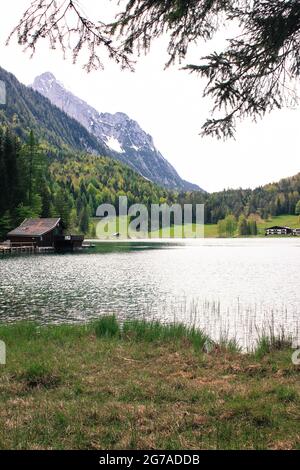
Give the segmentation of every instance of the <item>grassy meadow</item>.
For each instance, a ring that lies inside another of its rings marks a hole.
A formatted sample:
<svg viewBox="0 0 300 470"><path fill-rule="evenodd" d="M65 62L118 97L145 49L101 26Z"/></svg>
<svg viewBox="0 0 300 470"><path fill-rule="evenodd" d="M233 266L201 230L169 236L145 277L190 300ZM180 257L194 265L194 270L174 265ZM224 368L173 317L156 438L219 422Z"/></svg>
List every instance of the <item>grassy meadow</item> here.
<svg viewBox="0 0 300 470"><path fill-rule="evenodd" d="M215 345L203 332L179 325L163 326L157 323L133 322L124 324L122 330L114 317L106 317L87 325L40 326L32 323L19 323L0 327L0 339L7 344L7 366L0 366L0 449L13 449L300 449L300 395L299 366L293 365L291 358L292 350L288 341L278 341L263 337L253 352L243 355L233 341Z"/></svg>
<svg viewBox="0 0 300 470"><path fill-rule="evenodd" d="M284 226L288 226L292 228L295 228L300 227L300 220L299 216L293 215L279 215L281 216L276 216L266 221L262 221L258 223L258 227L261 231L268 227L274 225Z"/></svg>
<svg viewBox="0 0 300 470"><path fill-rule="evenodd" d="M258 233L257 237L261 237L265 236L265 229L272 226L276 225L283 226L288 226L292 228L300 227L300 221L298 216L294 215L282 215L280 216L275 216L267 220L259 219L259 217L257 221ZM162 229L155 231L147 233L141 234L141 238L145 237L149 237L153 239L160 238L169 237L169 232L171 238L174 238L174 234L176 237L178 226L176 230L173 225L169 231L163 231ZM128 225L128 217L116 217L115 219L111 219L111 224L108 228L108 235L111 239L115 233L120 231L120 224ZM217 224L206 224L204 227L204 234L205 238L217 238L219 237ZM195 224L187 225L187 230L195 232L196 228ZM97 224L97 220L93 218L93 224ZM181 230L180 232L180 237L183 235ZM93 229L92 232L96 232Z"/></svg>
<svg viewBox="0 0 300 470"><path fill-rule="evenodd" d="M300 227L300 221L298 216L294 215L281 215L279 216L275 216L267 220L259 219L257 221L258 234L257 237L265 237L265 229L269 227L278 225L279 226L287 226L293 228ZM214 238L218 237L218 229L217 224L206 224L204 228L205 238ZM254 237L248 236L252 238Z"/></svg>

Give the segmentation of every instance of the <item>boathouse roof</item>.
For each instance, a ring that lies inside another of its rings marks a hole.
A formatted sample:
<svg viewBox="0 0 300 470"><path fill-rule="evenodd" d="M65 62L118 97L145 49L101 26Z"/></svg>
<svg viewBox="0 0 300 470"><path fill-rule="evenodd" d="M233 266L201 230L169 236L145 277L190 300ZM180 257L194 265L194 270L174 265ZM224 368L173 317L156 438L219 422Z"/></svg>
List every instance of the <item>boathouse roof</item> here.
<svg viewBox="0 0 300 470"><path fill-rule="evenodd" d="M61 220L60 218L30 218L24 220L21 225L12 231L8 233L8 236L28 236L32 237L45 235L55 229L59 224Z"/></svg>
<svg viewBox="0 0 300 470"><path fill-rule="evenodd" d="M264 230L274 230L278 229L279 230L286 229L291 230L291 228L286 226L271 226L273 227L269 227Z"/></svg>

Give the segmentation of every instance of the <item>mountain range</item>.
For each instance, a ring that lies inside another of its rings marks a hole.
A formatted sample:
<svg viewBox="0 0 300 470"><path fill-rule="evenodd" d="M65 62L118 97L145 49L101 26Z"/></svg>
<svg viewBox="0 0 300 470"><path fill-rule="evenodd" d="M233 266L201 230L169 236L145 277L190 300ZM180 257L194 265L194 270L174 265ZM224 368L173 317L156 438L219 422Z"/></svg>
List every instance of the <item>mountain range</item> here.
<svg viewBox="0 0 300 470"><path fill-rule="evenodd" d="M52 73L47 72L35 78L32 88L48 99L56 106L69 116L77 121L88 131L90 135L94 136L102 147L108 147L107 154L115 158L128 165L147 179L166 188L181 190L201 190L198 186L183 180L172 166L155 147L152 137L143 130L137 122L131 119L124 112L119 112L112 114L105 112L101 113L66 89L63 84L58 81Z"/></svg>
<svg viewBox="0 0 300 470"><path fill-rule="evenodd" d="M18 81L14 75L0 67L0 81L6 82L6 106L0 106L0 120L2 124L10 125L23 141L32 129L40 141L47 146L49 153L59 156L68 153L86 153L114 158L129 166L146 179L167 189L186 191L201 190L198 186L181 179L177 172L155 147L151 136L142 130L138 123L129 118L126 114L120 112L115 114L99 113L93 108L66 90L62 84L50 73L46 73L36 78L32 87L28 87Z"/></svg>

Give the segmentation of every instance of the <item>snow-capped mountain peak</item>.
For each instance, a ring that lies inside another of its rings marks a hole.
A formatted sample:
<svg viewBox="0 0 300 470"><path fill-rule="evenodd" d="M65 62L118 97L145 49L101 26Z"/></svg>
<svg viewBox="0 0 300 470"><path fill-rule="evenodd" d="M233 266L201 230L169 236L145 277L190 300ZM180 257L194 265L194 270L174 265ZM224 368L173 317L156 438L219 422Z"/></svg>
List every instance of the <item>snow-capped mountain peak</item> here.
<svg viewBox="0 0 300 470"><path fill-rule="evenodd" d="M136 171L146 178L166 188L182 190L199 190L199 187L183 180L172 166L161 154L154 145L153 138L142 129L137 122L133 120L123 112L119 112L112 114L105 112L99 112L82 100L74 95L63 86L54 76L51 72L46 72L35 79L32 88L48 98L51 102L86 128L90 133L96 137L99 142L107 147L112 157L116 158L132 167Z"/></svg>

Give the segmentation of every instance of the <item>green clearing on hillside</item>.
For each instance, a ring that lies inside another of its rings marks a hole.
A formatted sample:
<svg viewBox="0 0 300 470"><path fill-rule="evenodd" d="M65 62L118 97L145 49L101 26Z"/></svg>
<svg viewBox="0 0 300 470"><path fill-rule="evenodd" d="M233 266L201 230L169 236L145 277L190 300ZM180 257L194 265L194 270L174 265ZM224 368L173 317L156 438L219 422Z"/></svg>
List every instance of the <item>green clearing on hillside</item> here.
<svg viewBox="0 0 300 470"><path fill-rule="evenodd" d="M300 227L300 221L298 216L294 215L282 215L278 216L275 216L266 220L257 220L258 233L257 237L265 237L265 229L269 227L278 225L279 226L287 226L291 228L295 228ZM217 224L206 224L205 227L205 237L208 238L212 237L213 238L218 237L218 229ZM252 239L254 237L248 236Z"/></svg>
<svg viewBox="0 0 300 470"><path fill-rule="evenodd" d="M265 221L258 220L257 224L258 228L258 233L257 237L265 236L265 228L270 227L275 225L284 226L288 226L292 228L300 227L299 217L294 215L283 215L279 216L275 216ZM217 224L205 224L204 230L205 238L219 238ZM120 223L126 224L126 218L122 218L116 217L115 219L111 219L112 224L111 228L108 232L109 237L113 238L114 233L119 232L120 228ZM146 233L144 235L145 239L148 236L153 239L158 238L163 238L163 234L162 230L154 232ZM174 237L174 227L171 227L170 232L171 239ZM98 222L94 218L93 223L95 224ZM193 224L193 231L195 231L195 224ZM189 231L192 227L188 227ZM141 234L142 239L143 234Z"/></svg>
<svg viewBox="0 0 300 470"><path fill-rule="evenodd" d="M275 216L269 220L258 223L258 227L262 230L268 227L276 225L283 226L288 226L292 228L295 228L300 227L300 221L298 216L292 215L282 215L278 216Z"/></svg>

